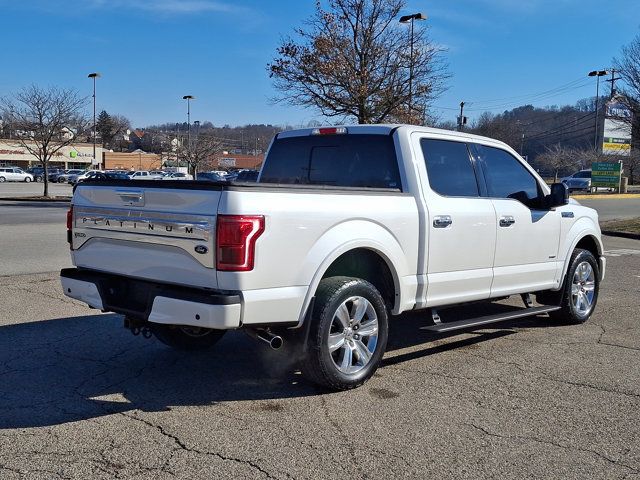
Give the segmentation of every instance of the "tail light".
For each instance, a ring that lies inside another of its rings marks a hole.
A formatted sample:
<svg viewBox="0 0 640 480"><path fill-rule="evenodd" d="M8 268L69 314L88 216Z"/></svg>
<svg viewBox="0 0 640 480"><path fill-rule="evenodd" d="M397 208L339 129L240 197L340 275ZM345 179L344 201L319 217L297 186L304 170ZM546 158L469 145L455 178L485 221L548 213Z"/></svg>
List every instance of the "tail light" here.
<svg viewBox="0 0 640 480"><path fill-rule="evenodd" d="M332 135L347 134L347 127L324 127L322 128L316 128L312 130L311 135Z"/></svg>
<svg viewBox="0 0 640 480"><path fill-rule="evenodd" d="M67 236L67 240L70 245L70 248L73 249L72 244L72 238L73 216L73 206L71 206L66 215Z"/></svg>
<svg viewBox="0 0 640 480"><path fill-rule="evenodd" d="M217 245L216 266L217 270L226 271L248 271L252 270L254 266L255 250L255 243L258 238L264 231L265 227L264 216L226 215L219 215L217 218L217 232L216 239Z"/></svg>

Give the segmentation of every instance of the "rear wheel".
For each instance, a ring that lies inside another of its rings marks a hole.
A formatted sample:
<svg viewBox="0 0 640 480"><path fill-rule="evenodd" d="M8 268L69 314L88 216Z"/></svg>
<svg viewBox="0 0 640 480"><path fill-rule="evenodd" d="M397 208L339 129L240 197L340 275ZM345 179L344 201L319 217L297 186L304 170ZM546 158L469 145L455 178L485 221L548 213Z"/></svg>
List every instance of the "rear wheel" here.
<svg viewBox="0 0 640 480"><path fill-rule="evenodd" d="M597 302L599 290L599 267L596 259L590 251L582 249L574 249L562 289L561 309L550 313L551 317L566 323L579 324L586 322L592 314Z"/></svg>
<svg viewBox="0 0 640 480"><path fill-rule="evenodd" d="M25 177L24 181L25 183L29 183L33 180L29 177Z"/></svg>
<svg viewBox="0 0 640 480"><path fill-rule="evenodd" d="M175 349L192 351L208 349L212 347L221 339L225 332L224 330L218 330L189 326L156 324L151 323L150 326L151 330L158 340L165 344Z"/></svg>
<svg viewBox="0 0 640 480"><path fill-rule="evenodd" d="M0 183L2 183L6 181L5 177L0 176Z"/></svg>
<svg viewBox="0 0 640 480"><path fill-rule="evenodd" d="M347 277L331 277L322 280L316 293L316 299L307 342L307 347L302 365L302 372L311 381L325 387L336 390L344 390L356 387L367 381L376 371L386 348L388 333L388 317L385 302L376 288L365 280Z"/></svg>

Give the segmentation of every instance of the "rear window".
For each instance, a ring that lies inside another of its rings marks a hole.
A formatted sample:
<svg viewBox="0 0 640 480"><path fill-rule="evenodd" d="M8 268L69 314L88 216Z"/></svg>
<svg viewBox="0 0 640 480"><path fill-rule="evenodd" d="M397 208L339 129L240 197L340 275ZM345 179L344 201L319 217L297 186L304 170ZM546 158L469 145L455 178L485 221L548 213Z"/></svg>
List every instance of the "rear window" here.
<svg viewBox="0 0 640 480"><path fill-rule="evenodd" d="M351 187L388 188L401 189L401 183L396 155L392 137L388 135L353 134L343 135L309 136L276 139L271 147L260 177L260 183L300 184Z"/></svg>

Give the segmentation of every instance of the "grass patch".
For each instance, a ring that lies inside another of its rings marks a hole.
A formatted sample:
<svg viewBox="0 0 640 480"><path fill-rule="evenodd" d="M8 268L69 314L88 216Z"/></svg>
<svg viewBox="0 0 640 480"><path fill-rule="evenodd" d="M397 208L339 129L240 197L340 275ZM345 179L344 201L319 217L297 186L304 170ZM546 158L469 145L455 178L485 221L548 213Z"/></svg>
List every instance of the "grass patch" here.
<svg viewBox="0 0 640 480"><path fill-rule="evenodd" d="M609 221L601 222L601 229L603 230L635 234L640 234L640 217L635 218L620 220L613 220Z"/></svg>

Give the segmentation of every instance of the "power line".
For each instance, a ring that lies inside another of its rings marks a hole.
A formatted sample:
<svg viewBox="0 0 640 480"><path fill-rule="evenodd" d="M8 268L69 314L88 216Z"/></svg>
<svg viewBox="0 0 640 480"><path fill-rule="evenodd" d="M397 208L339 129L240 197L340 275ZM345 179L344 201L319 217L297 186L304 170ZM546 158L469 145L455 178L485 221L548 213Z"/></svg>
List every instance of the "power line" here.
<svg viewBox="0 0 640 480"><path fill-rule="evenodd" d="M592 115L591 112L579 117L574 119L566 123L532 135L527 138L532 140L537 138L559 133L563 130L581 125L582 124L589 122Z"/></svg>

